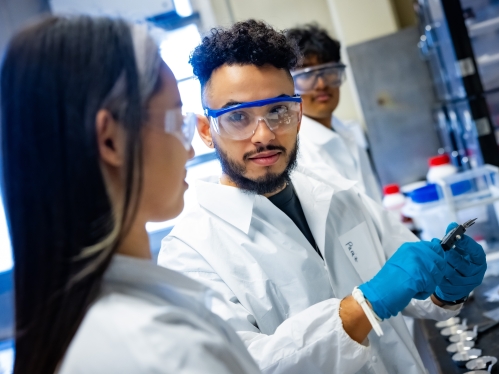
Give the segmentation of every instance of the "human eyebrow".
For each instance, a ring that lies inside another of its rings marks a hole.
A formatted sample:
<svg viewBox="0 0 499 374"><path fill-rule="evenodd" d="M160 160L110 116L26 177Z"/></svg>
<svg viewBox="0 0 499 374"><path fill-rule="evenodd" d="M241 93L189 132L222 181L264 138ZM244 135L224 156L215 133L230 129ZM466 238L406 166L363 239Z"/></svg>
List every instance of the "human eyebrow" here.
<svg viewBox="0 0 499 374"><path fill-rule="evenodd" d="M230 107L242 104L242 102L232 101L230 101L226 103L220 108L223 109L229 107Z"/></svg>
<svg viewBox="0 0 499 374"><path fill-rule="evenodd" d="M225 109L225 108L234 106L242 104L244 104L244 102L240 102L231 100L232 101L229 101L222 106L221 109ZM290 97L290 95L286 94L282 94L278 96L275 97ZM259 99L258 101L260 101Z"/></svg>

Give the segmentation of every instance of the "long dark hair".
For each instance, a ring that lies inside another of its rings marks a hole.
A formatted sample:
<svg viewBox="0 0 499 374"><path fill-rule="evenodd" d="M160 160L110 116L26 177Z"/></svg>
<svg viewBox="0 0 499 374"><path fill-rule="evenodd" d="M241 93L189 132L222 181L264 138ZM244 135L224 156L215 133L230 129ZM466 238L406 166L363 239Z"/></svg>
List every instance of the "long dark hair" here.
<svg viewBox="0 0 499 374"><path fill-rule="evenodd" d="M134 41L133 27L124 21L83 17L50 17L33 24L16 35L8 47L1 73L1 91L2 125L1 130L5 203L14 254L15 305L16 323L15 332L16 354L14 373L53 373L61 361L76 331L91 303L97 296L103 275L134 213L141 180L141 153L140 130L144 117L144 89ZM125 198L120 209L113 209L100 168L95 129L96 114L100 108L108 108L127 132L127 149Z"/></svg>

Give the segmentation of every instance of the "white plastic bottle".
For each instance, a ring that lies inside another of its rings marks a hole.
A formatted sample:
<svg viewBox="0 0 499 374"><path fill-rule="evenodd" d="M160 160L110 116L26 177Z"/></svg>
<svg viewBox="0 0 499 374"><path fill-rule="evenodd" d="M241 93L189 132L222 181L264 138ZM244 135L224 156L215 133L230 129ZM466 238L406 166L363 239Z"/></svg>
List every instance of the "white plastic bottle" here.
<svg viewBox="0 0 499 374"><path fill-rule="evenodd" d="M392 212L401 222L403 219L401 211L406 202L405 196L401 193L398 184L391 184L385 186L383 190L384 195L382 203L384 208L388 211Z"/></svg>
<svg viewBox="0 0 499 374"><path fill-rule="evenodd" d="M450 157L446 154L436 156L429 159L429 164L430 168L427 174L427 179L428 183L434 183L438 180L457 173L458 169L450 163Z"/></svg>

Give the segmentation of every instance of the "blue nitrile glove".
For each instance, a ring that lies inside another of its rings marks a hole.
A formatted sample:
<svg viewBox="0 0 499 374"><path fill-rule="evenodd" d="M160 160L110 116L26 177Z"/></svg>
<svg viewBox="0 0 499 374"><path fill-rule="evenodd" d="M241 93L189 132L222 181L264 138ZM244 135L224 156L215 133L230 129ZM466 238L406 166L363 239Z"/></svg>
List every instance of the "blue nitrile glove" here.
<svg viewBox="0 0 499 374"><path fill-rule="evenodd" d="M472 290L481 284L487 267L486 260L486 256L482 246L467 235L463 235L462 239L455 241L455 247L445 252L445 257L446 264L444 272L444 278L438 285L435 292L436 296L442 300L450 302L460 300L468 296ZM456 223L451 223L447 229L447 233L459 225ZM438 239L433 239L433 241L438 241Z"/></svg>
<svg viewBox="0 0 499 374"><path fill-rule="evenodd" d="M432 295L437 287L442 281L446 264L444 258L444 252L439 243L422 241L413 243L404 243L393 255L370 281L358 286L371 305L374 311L380 318L385 319L396 315L406 307L413 298L423 300Z"/></svg>

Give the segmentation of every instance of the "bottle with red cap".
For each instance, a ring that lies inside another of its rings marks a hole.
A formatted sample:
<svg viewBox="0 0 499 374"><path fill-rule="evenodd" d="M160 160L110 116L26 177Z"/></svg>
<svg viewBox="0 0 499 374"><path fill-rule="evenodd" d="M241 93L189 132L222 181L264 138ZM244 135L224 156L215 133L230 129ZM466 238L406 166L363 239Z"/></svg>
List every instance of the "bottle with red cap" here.
<svg viewBox="0 0 499 374"><path fill-rule="evenodd" d="M384 195L382 203L384 208L389 211L393 212L393 214L397 216L398 219L403 220L402 216L401 211L406 202L405 196L400 192L400 187L396 184L392 184L384 186L383 193Z"/></svg>
<svg viewBox="0 0 499 374"><path fill-rule="evenodd" d="M427 174L427 179L428 183L434 183L438 180L457 173L458 169L453 165L451 164L449 156L447 154L443 154L438 156L432 157L429 160L429 164L430 168Z"/></svg>

